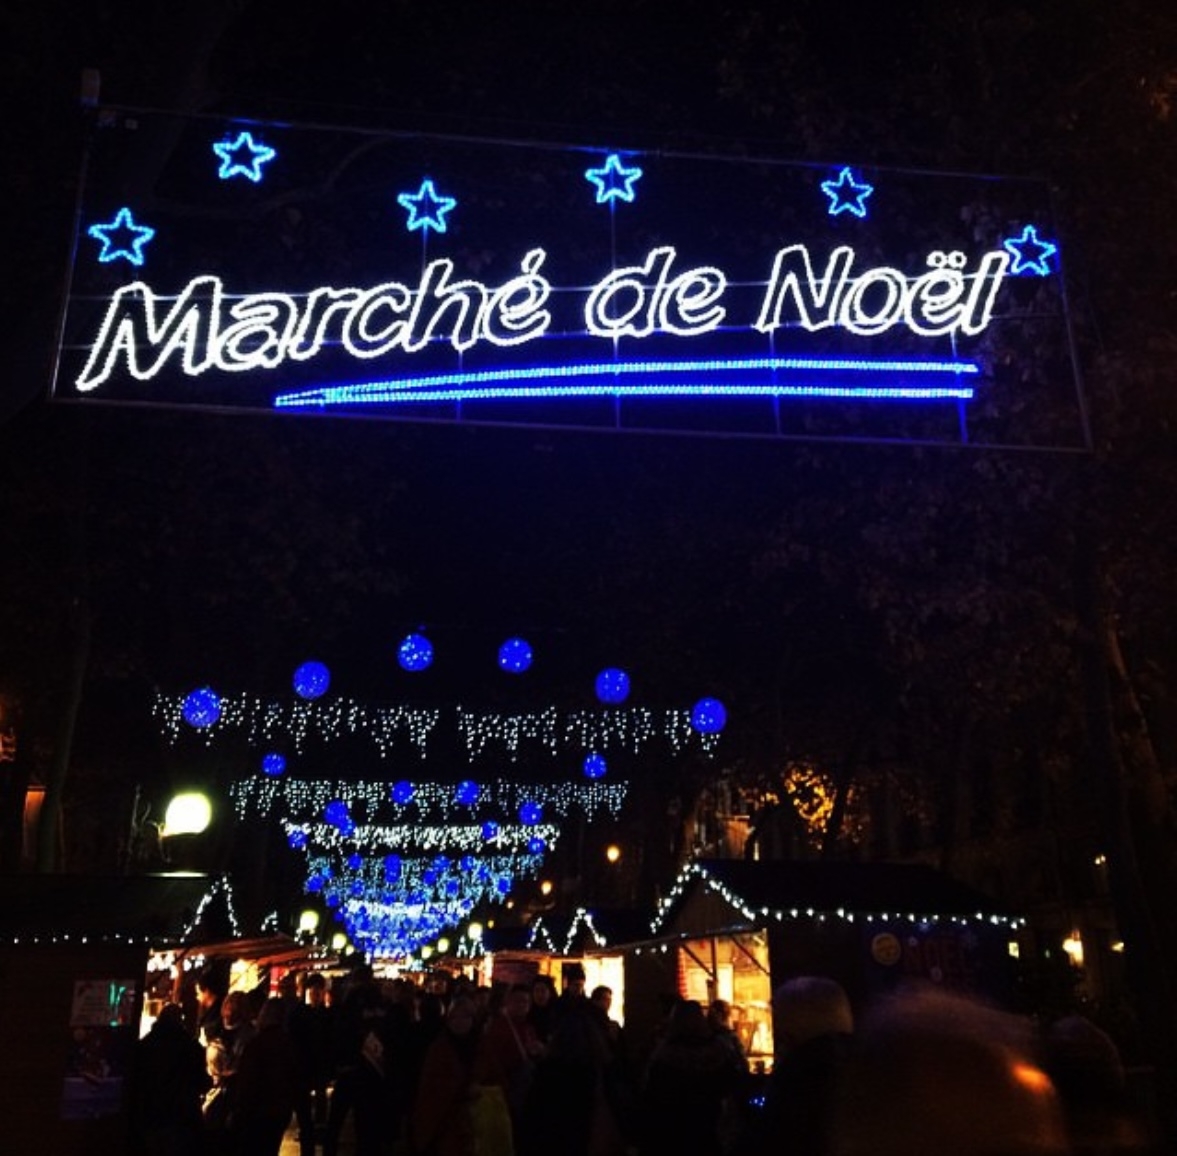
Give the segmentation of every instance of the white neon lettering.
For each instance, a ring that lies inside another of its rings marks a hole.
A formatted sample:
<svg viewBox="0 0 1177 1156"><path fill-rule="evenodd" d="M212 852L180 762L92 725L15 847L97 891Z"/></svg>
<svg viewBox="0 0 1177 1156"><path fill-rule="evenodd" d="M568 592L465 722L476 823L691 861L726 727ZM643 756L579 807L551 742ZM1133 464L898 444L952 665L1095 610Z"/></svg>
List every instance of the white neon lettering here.
<svg viewBox="0 0 1177 1156"><path fill-rule="evenodd" d="M608 337L629 336L644 337L657 330L680 336L690 336L712 330L721 323L725 315L724 307L714 304L726 287L726 278L720 269L708 266L697 267L671 278L670 270L676 256L675 248L666 246L652 249L643 265L625 267L614 271L595 286L585 304L584 313L587 329L592 335Z"/></svg>
<svg viewBox="0 0 1177 1156"><path fill-rule="evenodd" d="M550 295L552 285L539 273L547 254L542 248L536 248L528 252L521 264L522 274L507 282L493 293L485 309L482 324L484 336L495 345L506 347L521 344L545 333L551 324L551 314L544 307Z"/></svg>
<svg viewBox="0 0 1177 1156"><path fill-rule="evenodd" d="M403 316L411 307L412 295L405 285L395 282L389 282L377 286L362 294L344 316L341 333L341 343L348 353L358 358L371 358L379 356L395 348L403 342L407 321ZM387 310L392 316L381 329L378 321L373 322L373 316Z"/></svg>
<svg viewBox="0 0 1177 1156"><path fill-rule="evenodd" d="M877 267L856 278L843 296L839 313L839 319L843 327L856 334L867 336L883 332L901 319L907 279L899 270L886 267Z"/></svg>
<svg viewBox="0 0 1177 1156"><path fill-rule="evenodd" d="M364 294L363 290L352 288L339 289L327 287L313 289L307 296L307 302L287 350L288 356L295 360L308 360L317 355L328 341L327 326L335 314L351 310Z"/></svg>
<svg viewBox="0 0 1177 1156"><path fill-rule="evenodd" d="M754 328L767 333L788 323L787 305L795 322L810 332L836 325L858 336L873 336L901 323L923 337L957 332L972 336L984 330L990 320L995 297L1010 261L1007 253L995 251L984 254L975 273L966 273L964 254L930 254L930 271L912 278L895 269L881 265L853 277L854 250L844 245L830 253L823 276L817 277L806 245L793 245L778 251Z"/></svg>
<svg viewBox="0 0 1177 1156"><path fill-rule="evenodd" d="M147 382L175 361L188 377L213 369L235 373L276 369L287 360L306 362L334 345L353 358L369 360L399 351L409 355L441 341L461 353L482 342L501 348L517 346L545 336L552 325L551 284L543 272L546 250L533 247L521 260L518 272L496 287L471 279L455 281L453 261L439 258L425 265L416 287L392 280L367 289L318 287L301 296L271 291L231 299L218 276L195 276L177 297L158 296L146 283L135 281L114 292L75 388L90 392L120 373ZM926 270L913 277L886 265L855 271L855 252L847 245L834 249L819 269L804 244L778 250L752 328L764 334L792 324L813 332L835 326L859 337L872 337L899 325L922 337L981 334L991 321L996 296L1012 259L1005 250L985 253L970 273L964 253L929 253ZM588 290L582 316L588 333L600 337L696 336L720 327L729 312L721 301L729 283L722 269L704 264L677 272L675 247L657 246L640 263L614 269Z"/></svg>
<svg viewBox="0 0 1177 1156"><path fill-rule="evenodd" d="M807 246L794 244L777 252L760 314L753 327L762 332L769 332L781 326L781 317L786 295L792 296L800 324L808 330L814 331L834 324L840 298L854 255L853 249L845 246L837 248L830 254L823 279L815 278ZM813 314L825 310L825 319L816 319ZM803 271L803 277L795 267L799 261Z"/></svg>
<svg viewBox="0 0 1177 1156"><path fill-rule="evenodd" d="M181 364L186 375L197 376L210 366L215 330L212 321L219 310L223 288L218 277L205 276L192 279L161 320L156 315L157 298L149 286L141 282L135 282L116 290L86 364L75 383L78 390L84 392L97 388L112 376L120 359L131 376L140 381L150 380L177 350L182 350ZM154 353L154 360L142 365L140 358Z"/></svg>
<svg viewBox="0 0 1177 1156"><path fill-rule="evenodd" d="M232 372L275 368L285 359L290 339L298 320L298 309L294 298L284 294L259 294L235 303L229 310L233 322L218 335L214 357L217 368Z"/></svg>
<svg viewBox="0 0 1177 1156"><path fill-rule="evenodd" d="M487 288L479 282L468 280L450 283L454 265L448 258L429 262L414 301L404 343L405 352L415 352L425 347L441 327L444 315L456 308L457 312L449 339L455 350L464 351L476 343L479 333L479 320L488 296Z"/></svg>

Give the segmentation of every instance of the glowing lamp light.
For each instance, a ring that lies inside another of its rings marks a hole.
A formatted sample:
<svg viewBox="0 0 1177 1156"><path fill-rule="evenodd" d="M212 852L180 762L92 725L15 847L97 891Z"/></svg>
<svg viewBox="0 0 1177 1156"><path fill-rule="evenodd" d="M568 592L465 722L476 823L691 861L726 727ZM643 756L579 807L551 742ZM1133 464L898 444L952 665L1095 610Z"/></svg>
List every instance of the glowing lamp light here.
<svg viewBox="0 0 1177 1156"><path fill-rule="evenodd" d="M434 655L433 644L421 633L410 633L400 644L397 654L397 660L401 668L409 672L417 672L425 670L432 664Z"/></svg>
<svg viewBox="0 0 1177 1156"><path fill-rule="evenodd" d="M329 687L330 681L330 673L328 669L323 663L315 661L309 661L300 665L295 671L293 677L293 686L297 695L306 700L311 700L321 697Z"/></svg>
<svg viewBox="0 0 1177 1156"><path fill-rule="evenodd" d="M610 844L605 851L605 858L609 863L614 864L620 860L621 856L621 848L616 844Z"/></svg>
<svg viewBox="0 0 1177 1156"><path fill-rule="evenodd" d="M480 941L483 936L483 928L482 924L476 921L472 921L468 926L467 931L467 938L474 942Z"/></svg>
<svg viewBox="0 0 1177 1156"><path fill-rule="evenodd" d="M199 834L206 830L211 820L211 805L207 797L201 792L183 792L173 798L166 809L164 823L161 835L165 837L189 834Z"/></svg>
<svg viewBox="0 0 1177 1156"><path fill-rule="evenodd" d="M264 755L261 765L263 771L266 775L274 777L280 776L286 771L286 760L284 756L276 752L271 752Z"/></svg>
<svg viewBox="0 0 1177 1156"><path fill-rule="evenodd" d="M333 935L331 942L332 950L338 953L342 953L348 946L348 940L346 935L342 932L338 932Z"/></svg>
<svg viewBox="0 0 1177 1156"><path fill-rule="evenodd" d="M628 698L630 691L630 678L626 672L617 668L607 668L599 673L595 681L595 692L599 701L608 705L617 705L623 703Z"/></svg>
<svg viewBox="0 0 1177 1156"><path fill-rule="evenodd" d="M450 949L450 942L447 937L443 937L437 940L436 949L439 954L446 954Z"/></svg>
<svg viewBox="0 0 1177 1156"><path fill-rule="evenodd" d="M316 910L308 908L301 912L298 923L298 931L305 934L312 935L317 931L320 921L320 915Z"/></svg>
<svg viewBox="0 0 1177 1156"><path fill-rule="evenodd" d="M532 648L526 640L517 637L506 640L500 647L498 653L498 665L504 672L516 674L522 673L529 669L532 664L533 656Z"/></svg>
<svg viewBox="0 0 1177 1156"><path fill-rule="evenodd" d="M690 724L698 733L706 735L719 733L726 725L726 709L719 700L712 698L703 698L698 701L691 710Z"/></svg>
<svg viewBox="0 0 1177 1156"><path fill-rule="evenodd" d="M540 804L532 800L526 800L520 806L518 812L518 816L521 823L526 826L534 826L539 824L542 820L542 808Z"/></svg>
<svg viewBox="0 0 1177 1156"><path fill-rule="evenodd" d="M1062 942L1062 948L1069 958L1072 964L1078 967L1082 967L1084 963L1084 944L1079 930L1074 930Z"/></svg>
<svg viewBox="0 0 1177 1156"><path fill-rule="evenodd" d="M191 726L197 729L204 729L212 726L220 719L222 711L221 698L210 688L204 687L191 691L183 701L182 712L184 720Z"/></svg>
<svg viewBox="0 0 1177 1156"><path fill-rule="evenodd" d="M607 770L607 764L605 759L601 754L593 752L587 755L583 763L583 773L587 779L596 780L603 778Z"/></svg>

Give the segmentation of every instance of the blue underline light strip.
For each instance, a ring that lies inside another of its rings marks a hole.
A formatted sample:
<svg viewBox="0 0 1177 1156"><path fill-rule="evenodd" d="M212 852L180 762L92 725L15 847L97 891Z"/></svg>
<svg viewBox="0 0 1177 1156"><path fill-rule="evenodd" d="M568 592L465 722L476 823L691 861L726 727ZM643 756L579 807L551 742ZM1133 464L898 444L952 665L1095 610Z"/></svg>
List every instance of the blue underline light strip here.
<svg viewBox="0 0 1177 1156"><path fill-rule="evenodd" d="M514 369L486 370L316 388L277 395L274 408L302 408L378 404L589 397L735 397L791 397L876 400L972 400L975 391L959 379L981 373L976 363L959 361L776 358L737 358L694 361L653 361L542 366ZM647 382L624 386L617 379L623 376L708 373L719 374L751 371L782 372L788 374L847 374L942 375L955 379L952 385L859 386L843 384L721 381L702 384L690 382ZM608 378L606 382L565 384L559 382L588 378ZM520 384L540 381L549 382L543 385Z"/></svg>

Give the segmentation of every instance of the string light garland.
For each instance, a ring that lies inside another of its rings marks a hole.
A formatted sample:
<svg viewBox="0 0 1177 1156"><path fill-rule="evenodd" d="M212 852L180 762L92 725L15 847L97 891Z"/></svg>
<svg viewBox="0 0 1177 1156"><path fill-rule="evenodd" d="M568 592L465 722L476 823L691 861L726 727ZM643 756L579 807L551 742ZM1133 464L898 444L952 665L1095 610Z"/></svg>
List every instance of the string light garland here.
<svg viewBox="0 0 1177 1156"><path fill-rule="evenodd" d="M461 820L494 820L517 815L520 807L530 800L548 814L563 818L577 811L590 821L603 810L616 819L628 794L628 782L591 782L525 783L500 778L479 784L477 807L458 806L453 784L426 782L388 784L384 781L308 780L288 778L250 777L233 782L228 791L237 818L276 816L303 824L315 822L330 802L342 801L360 823L396 822L412 819L419 825L440 820L446 830L454 830L449 818L461 812Z"/></svg>
<svg viewBox="0 0 1177 1156"><path fill-rule="evenodd" d="M390 705L368 705L349 698L318 701L272 701L245 694L219 696L207 687L186 696L156 694L152 711L165 739L175 745L188 730L196 729L207 746L232 735L241 735L252 745L265 745L285 738L300 754L312 740L330 742L359 736L371 740L381 758L390 757L399 742L407 741L425 758L429 741L449 718L440 709ZM717 733L700 733L692 724L691 711L679 709L620 708L559 712L553 706L538 712L511 714L471 710L458 706L453 720L470 760L495 750L504 750L514 762L529 748L538 748L551 756L593 748L624 748L635 755L654 742L664 741L676 755L693 746L711 754L718 740Z"/></svg>
<svg viewBox="0 0 1177 1156"><path fill-rule="evenodd" d="M902 922L925 926L940 924L966 926L979 923L1014 929L1026 926L1026 920L1022 917L980 912L968 915L907 911L903 910L858 912L842 907L827 909L810 906L770 907L755 908L695 860L683 868L670 891L659 903L649 931L654 935L660 934L671 910L694 880L700 879L708 891L716 893L748 922L754 924L770 918L778 922L803 919L820 922L839 921L848 923L877 921Z"/></svg>

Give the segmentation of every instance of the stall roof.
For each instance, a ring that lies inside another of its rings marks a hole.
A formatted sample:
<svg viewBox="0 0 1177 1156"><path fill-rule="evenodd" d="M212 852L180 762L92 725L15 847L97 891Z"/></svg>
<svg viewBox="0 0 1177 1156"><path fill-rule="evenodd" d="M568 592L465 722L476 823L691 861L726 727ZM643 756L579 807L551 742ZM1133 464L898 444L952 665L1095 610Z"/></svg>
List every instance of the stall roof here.
<svg viewBox="0 0 1177 1156"><path fill-rule="evenodd" d="M53 942L85 938L97 942L142 941L153 946L190 942L202 932L208 935L231 935L233 928L218 929L222 913L210 901L226 883L206 875L180 874L129 876L91 876L48 874L0 875L0 942Z"/></svg>
<svg viewBox="0 0 1177 1156"><path fill-rule="evenodd" d="M841 913L858 914L900 914L1010 920L1010 911L981 892L926 865L882 863L770 860L708 860L696 860L683 869L666 899L662 903L650 931L655 935L665 933L669 921L700 888L718 892L741 915L753 922L764 916Z"/></svg>

